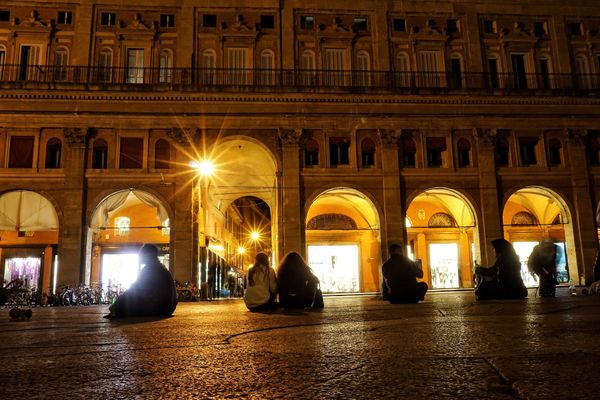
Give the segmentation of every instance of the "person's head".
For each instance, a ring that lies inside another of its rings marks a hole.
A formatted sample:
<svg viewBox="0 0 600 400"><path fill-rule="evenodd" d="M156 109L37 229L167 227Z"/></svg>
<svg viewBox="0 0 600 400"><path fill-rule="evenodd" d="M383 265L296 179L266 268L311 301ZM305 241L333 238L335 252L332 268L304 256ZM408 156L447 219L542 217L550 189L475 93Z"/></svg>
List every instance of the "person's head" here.
<svg viewBox="0 0 600 400"><path fill-rule="evenodd" d="M508 252L513 251L513 248L510 242L502 238L500 238L492 241L491 243L494 248L496 255L502 254Z"/></svg>
<svg viewBox="0 0 600 400"><path fill-rule="evenodd" d="M249 269L248 274L248 281L250 286L254 286L256 281L256 275L259 273L267 273L269 266L269 260L267 254L261 252L256 254L255 258L255 262L253 266Z"/></svg>
<svg viewBox="0 0 600 400"><path fill-rule="evenodd" d="M155 245L149 244L144 244L140 249L138 253L139 259L139 263L142 264L148 264L148 262L154 260L158 258L158 249Z"/></svg>
<svg viewBox="0 0 600 400"><path fill-rule="evenodd" d="M269 265L269 261L268 256L266 253L260 252L255 255L255 261L254 265L262 265L267 266Z"/></svg>
<svg viewBox="0 0 600 400"><path fill-rule="evenodd" d="M389 246L389 252L390 256L393 255L403 255L402 248L399 244L394 243Z"/></svg>
<svg viewBox="0 0 600 400"><path fill-rule="evenodd" d="M304 269L308 269L308 266L300 254L295 251L293 251L286 254L280 263L278 267L278 273L280 274L282 270L291 270L295 271Z"/></svg>

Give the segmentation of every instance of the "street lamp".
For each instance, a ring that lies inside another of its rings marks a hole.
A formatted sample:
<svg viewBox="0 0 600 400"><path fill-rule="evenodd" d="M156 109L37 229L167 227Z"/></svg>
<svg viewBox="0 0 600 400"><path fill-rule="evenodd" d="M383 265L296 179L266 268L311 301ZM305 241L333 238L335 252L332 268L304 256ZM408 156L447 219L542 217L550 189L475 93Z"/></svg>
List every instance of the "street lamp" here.
<svg viewBox="0 0 600 400"><path fill-rule="evenodd" d="M208 273L206 233L208 207L205 184L207 179L213 175L215 168L211 160L205 159L199 161L193 160L188 164L196 171L196 175L192 181L193 185L192 190L192 214L192 227L194 246L194 253L193 258L196 263L196 267L192 271L196 276L196 280L200 289L207 281Z"/></svg>

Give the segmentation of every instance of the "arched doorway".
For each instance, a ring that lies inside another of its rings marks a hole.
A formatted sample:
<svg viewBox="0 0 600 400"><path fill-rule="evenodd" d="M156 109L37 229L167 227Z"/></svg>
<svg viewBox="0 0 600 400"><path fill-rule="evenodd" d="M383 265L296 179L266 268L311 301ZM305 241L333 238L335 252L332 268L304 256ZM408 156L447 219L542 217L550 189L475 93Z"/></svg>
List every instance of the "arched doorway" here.
<svg viewBox="0 0 600 400"><path fill-rule="evenodd" d="M236 136L222 139L210 149L208 158L214 168L211 174L199 180L201 218L198 218L198 228L201 256L199 278L203 298L238 297L243 294L244 275L258 251L267 252L275 266L278 260L278 202L277 161L271 152L261 143L249 137Z"/></svg>
<svg viewBox="0 0 600 400"><path fill-rule="evenodd" d="M24 289L38 289L42 292L47 294L54 293L56 286L56 278L58 270L57 248L59 236L59 223L56 209L48 199L36 192L24 190L16 190L0 194L0 275L6 284L16 280L20 280Z"/></svg>
<svg viewBox="0 0 600 400"><path fill-rule="evenodd" d="M99 287L106 291L120 292L128 288L136 279L139 271L138 256L138 251L142 244L148 243L156 245L159 250L159 259L167 268L171 269L170 260L170 220L168 212L162 203L156 196L145 191L134 189L129 189L113 193L103 199L97 206L92 215L88 236L88 244L86 261L86 284Z"/></svg>
<svg viewBox="0 0 600 400"><path fill-rule="evenodd" d="M409 257L421 261L423 266L424 278L431 288L451 288L472 287L472 274L474 263L480 259L480 251L476 215L472 206L465 196L455 190L447 188L432 188L419 193L411 202L406 212L407 244L407 252Z"/></svg>
<svg viewBox="0 0 600 400"><path fill-rule="evenodd" d="M358 190L345 187L339 187L324 191L315 198L308 209L306 219L306 235L307 257L309 265L320 280L323 292L355 292L378 291L380 286L379 267L381 262L380 251L380 220L376 207L370 199Z"/></svg>
<svg viewBox="0 0 600 400"><path fill-rule="evenodd" d="M559 254L557 255L558 277L558 282L567 282L571 279L576 280L576 274L569 271L577 271L572 220L570 211L562 198L557 194L549 189L543 187L529 186L516 191L509 197L504 206L502 218L503 222L504 238L512 243L521 260L523 280L527 286L537 286L537 279L529 273L527 267L528 258L534 246L543 240L550 239L559 246Z"/></svg>

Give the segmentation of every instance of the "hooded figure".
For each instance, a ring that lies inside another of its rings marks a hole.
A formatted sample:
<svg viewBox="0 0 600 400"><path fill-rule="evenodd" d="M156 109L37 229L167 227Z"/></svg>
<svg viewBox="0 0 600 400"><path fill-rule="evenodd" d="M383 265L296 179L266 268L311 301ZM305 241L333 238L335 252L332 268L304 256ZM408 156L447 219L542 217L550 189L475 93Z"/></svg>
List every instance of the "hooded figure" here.
<svg viewBox="0 0 600 400"><path fill-rule="evenodd" d="M523 283L521 276L521 266L519 258L511 244L504 239L495 239L491 243L495 250L496 254L496 259L494 265L488 268L482 267L476 268L474 277L476 285L475 290L475 295L477 300L482 300L504 298L523 298L527 297L527 290Z"/></svg>
<svg viewBox="0 0 600 400"><path fill-rule="evenodd" d="M557 282L556 278L557 274L556 259L557 247L551 240L545 240L536 246L535 246L528 260L528 268L531 273L537 275L539 280L539 297L555 297L556 286Z"/></svg>

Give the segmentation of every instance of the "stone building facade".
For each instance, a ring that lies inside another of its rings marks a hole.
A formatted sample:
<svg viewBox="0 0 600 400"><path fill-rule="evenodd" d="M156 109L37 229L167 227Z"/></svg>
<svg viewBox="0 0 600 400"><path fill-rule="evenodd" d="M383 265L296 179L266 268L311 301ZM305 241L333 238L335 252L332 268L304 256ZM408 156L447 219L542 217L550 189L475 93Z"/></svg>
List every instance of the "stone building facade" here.
<svg viewBox="0 0 600 400"><path fill-rule="evenodd" d="M126 4L99 0L5 1L0 4L0 247L4 280L26 268L38 268L34 280L47 291L55 285L99 282L106 271L100 256L148 242L157 243L176 279L214 285L208 265L215 260L242 270L251 262L251 251L241 256L236 249L248 245L244 231L252 228L239 204L253 204L255 215L267 215L269 223L259 223L264 237L260 249L269 251L275 264L288 251L300 251L322 275L327 291L378 291L381 265L391 242L403 243L412 257L422 260L428 282L434 287L470 287L473 265L494 263L490 241L503 236L518 245L523 259L534 242L549 238L564 245L563 281L591 280L598 243L597 208L600 198L600 99L600 5L585 0L493 1L489 0L401 1L279 1L132 0ZM204 177L194 166L207 158L216 165L213 173ZM40 259L36 267L23 264L28 256ZM240 197L258 200L239 203Z"/></svg>

